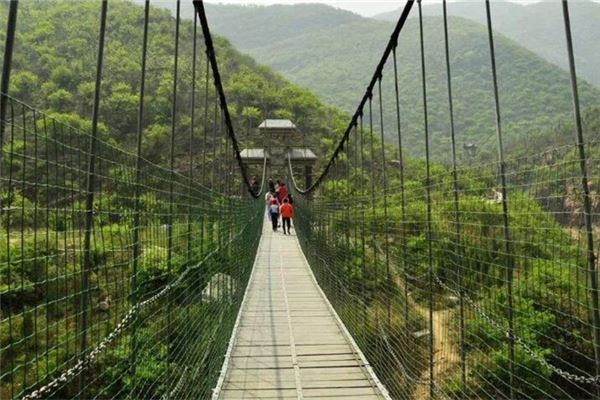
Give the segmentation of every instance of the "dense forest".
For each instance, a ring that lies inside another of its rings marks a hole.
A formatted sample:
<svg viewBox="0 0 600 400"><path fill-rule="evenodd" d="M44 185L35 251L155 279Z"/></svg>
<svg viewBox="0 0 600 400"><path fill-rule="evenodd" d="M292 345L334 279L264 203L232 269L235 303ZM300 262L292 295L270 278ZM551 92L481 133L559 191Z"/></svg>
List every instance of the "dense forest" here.
<svg viewBox="0 0 600 400"><path fill-rule="evenodd" d="M98 28L96 3L88 2L49 1L40 3L28 3L21 6L10 95L37 108L50 111L51 115L65 120L76 127L89 127L95 67L95 50ZM233 49L225 39L217 38L216 43L230 109L238 131L243 135L259 125L261 118L290 118L318 145L318 137L334 135L334 128L341 129L344 121L343 114L323 104L310 92L286 81L280 76ZM127 2L116 2L110 6L101 110L102 130L104 134L117 140L120 145L130 148L134 145L140 69L142 30L139 7ZM159 150L166 148L170 126L174 33L171 14L158 8L153 8L151 14L152 23L149 34L148 65L146 96L150 111L146 113L144 144L144 155L152 160L163 159L167 155ZM185 119L189 111L191 85L192 23L182 23L178 105L181 118L177 123L179 143L182 148L189 121ZM197 103L203 102L205 78L204 58L198 58ZM5 19L7 8L5 3L0 9L0 18ZM257 137L241 136L249 145ZM212 84L210 97L215 95ZM198 137L203 136L200 127ZM200 38L199 48L203 45Z"/></svg>
<svg viewBox="0 0 600 400"><path fill-rule="evenodd" d="M210 5L207 9L213 30L230 39L236 47L275 69L293 81L314 91L328 104L337 106L348 112L354 112L358 100L356 95L364 90L395 23L364 18L348 12L324 6L317 7L324 18L313 18L316 9L311 5L245 7L241 6ZM524 48L521 39L514 41L503 35L501 28L496 28L496 46L501 108L507 153L515 155L523 149L523 137L541 131L545 131L570 115L569 77L567 72L536 55L531 46ZM479 147L478 159L489 160L495 150L495 126L492 103L491 73L486 28L482 24L453 16L449 21L450 52L457 138L461 145L472 143ZM405 145L412 155L423 157L422 137L423 133L420 64L416 7L401 35L398 56L400 99ZM424 19L429 121L433 154L440 160L448 162L449 134L443 42L440 17L432 16ZM393 74L390 67L384 77L384 125L392 144L396 124L393 91ZM600 105L600 90L581 80L580 87L582 106L588 108ZM553 43L564 42L536 31L528 29L532 37L540 37ZM578 67L588 59L578 51ZM553 54L566 62L565 51L557 51ZM551 147L555 137L549 137L543 147ZM548 23L554 26L559 22L552 18ZM470 156L461 150L460 156ZM240 15L239 22L231 23Z"/></svg>

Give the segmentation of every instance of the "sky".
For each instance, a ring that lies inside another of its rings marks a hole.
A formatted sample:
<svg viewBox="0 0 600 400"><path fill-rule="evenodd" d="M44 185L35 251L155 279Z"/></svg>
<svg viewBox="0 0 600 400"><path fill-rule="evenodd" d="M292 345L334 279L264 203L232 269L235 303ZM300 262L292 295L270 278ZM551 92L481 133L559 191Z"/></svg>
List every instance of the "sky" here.
<svg viewBox="0 0 600 400"><path fill-rule="evenodd" d="M210 0L207 2L214 3L244 5L252 4L257 5L288 4L305 3L316 3L327 4L339 8L351 11L361 15L369 17L380 13L394 10L404 5L405 2L401 0L318 0L280 0L276 1L264 0ZM513 2L522 3L530 3L534 1L530 0L512 0Z"/></svg>

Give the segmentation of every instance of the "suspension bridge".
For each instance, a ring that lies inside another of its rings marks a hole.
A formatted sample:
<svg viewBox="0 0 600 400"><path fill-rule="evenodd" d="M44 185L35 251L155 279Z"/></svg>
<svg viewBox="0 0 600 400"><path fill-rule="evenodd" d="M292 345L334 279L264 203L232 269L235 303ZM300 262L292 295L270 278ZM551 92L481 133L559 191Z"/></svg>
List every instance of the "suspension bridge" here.
<svg viewBox="0 0 600 400"><path fill-rule="evenodd" d="M488 68L496 128L496 160L475 165L459 163L454 122L452 67L446 0L439 28L444 37L448 140L449 164L431 160L428 98L427 71L421 2L408 0L346 129L337 136L333 153L320 155L315 178L304 187L290 157L278 171L265 161L253 170L244 164L235 116L228 104L221 74L232 69L221 64L202 1L194 1L193 25L182 22L180 0L173 15L173 52L170 73L168 139L158 157L148 156L149 84L153 34L152 1L139 5L140 53L137 111L125 117L135 122L135 134L127 147L107 135L101 118L122 109L105 109L106 52L111 50L111 0L92 2L98 13L96 56L90 122L82 125L46 112L11 96L11 73L19 43L20 3L13 0L3 4L6 16L0 96L0 186L2 244L0 251L0 399L84 398L206 398L581 399L600 399L600 323L597 280L599 154L597 143L587 137L580 104L568 0L559 2L569 67L573 144L520 158L505 157L493 23L493 3L480 2L487 21ZM404 154L398 48L409 16L417 19L420 67L422 131L423 159L415 160ZM265 221L264 195L271 175L287 180L296 202L292 235L274 232ZM395 110L394 132L385 131L384 108ZM184 45L192 51L190 69L179 65ZM251 171L263 179L259 190L250 182ZM382 95L385 86L394 88L392 100ZM180 84L189 75L191 85Z"/></svg>

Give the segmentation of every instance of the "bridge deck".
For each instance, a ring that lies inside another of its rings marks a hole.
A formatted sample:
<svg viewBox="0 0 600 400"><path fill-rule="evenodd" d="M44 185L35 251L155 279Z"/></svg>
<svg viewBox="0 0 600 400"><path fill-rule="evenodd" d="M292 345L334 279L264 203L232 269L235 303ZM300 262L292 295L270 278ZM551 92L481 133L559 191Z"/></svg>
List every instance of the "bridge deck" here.
<svg viewBox="0 0 600 400"><path fill-rule="evenodd" d="M371 371L317 284L295 236L284 236L281 232L273 233L266 221L253 272L230 347L219 386L215 393L220 399L283 398L334 398L373 399L382 398L377 379Z"/></svg>

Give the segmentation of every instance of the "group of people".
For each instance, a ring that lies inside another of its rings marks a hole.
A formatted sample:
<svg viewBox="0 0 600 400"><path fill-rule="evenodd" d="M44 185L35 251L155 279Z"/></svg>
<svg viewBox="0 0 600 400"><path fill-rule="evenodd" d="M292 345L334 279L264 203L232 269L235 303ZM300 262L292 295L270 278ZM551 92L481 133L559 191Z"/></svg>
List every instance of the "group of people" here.
<svg viewBox="0 0 600 400"><path fill-rule="evenodd" d="M277 231L279 224L279 219L281 216L282 225L284 234L291 234L291 221L293 217L293 200L287 189L286 184L278 180L276 184L270 179L268 183L269 189L265 196L265 201L269 218L272 223L273 231Z"/></svg>

